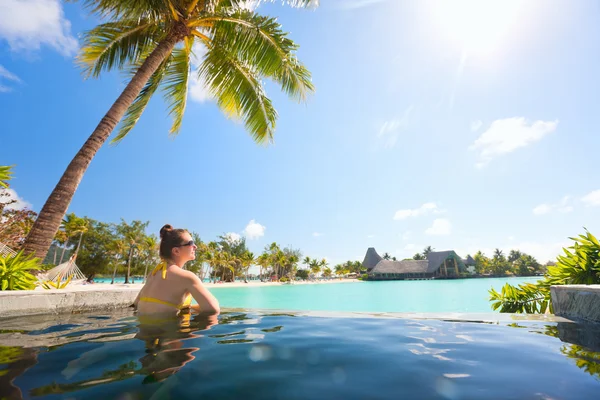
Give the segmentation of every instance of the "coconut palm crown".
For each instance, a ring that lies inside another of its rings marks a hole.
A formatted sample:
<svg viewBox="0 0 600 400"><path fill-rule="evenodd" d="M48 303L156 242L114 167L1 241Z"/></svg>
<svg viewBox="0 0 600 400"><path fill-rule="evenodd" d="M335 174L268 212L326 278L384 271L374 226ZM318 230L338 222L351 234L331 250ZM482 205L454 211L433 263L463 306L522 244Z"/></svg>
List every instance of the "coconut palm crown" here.
<svg viewBox="0 0 600 400"><path fill-rule="evenodd" d="M303 102L314 90L310 72L296 57L298 46L291 40L276 19L257 14L255 6L263 1L221 0L82 0L85 6L105 21L84 34L82 46L77 60L87 77L97 77L104 71L123 70L131 74L128 84L71 162L43 207L24 245L26 251L44 257L78 186L92 159L121 121L120 129L110 143L117 143L129 133L138 121L150 99L160 88L173 121L170 133L174 135L180 131L187 102L188 91L193 73L203 82L214 100L227 116L243 121L248 132L257 143L264 144L272 142L278 113L265 92L262 78L270 79L292 98ZM287 0L288 4L295 7L317 6L316 0ZM195 70L194 53L198 46L204 46L204 56Z"/></svg>

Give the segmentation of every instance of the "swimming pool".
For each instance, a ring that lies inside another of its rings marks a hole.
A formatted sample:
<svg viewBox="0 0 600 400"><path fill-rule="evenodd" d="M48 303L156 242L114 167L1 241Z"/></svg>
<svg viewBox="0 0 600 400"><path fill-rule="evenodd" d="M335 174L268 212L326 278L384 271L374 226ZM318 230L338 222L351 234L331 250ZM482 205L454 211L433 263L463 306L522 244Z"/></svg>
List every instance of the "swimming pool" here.
<svg viewBox="0 0 600 400"><path fill-rule="evenodd" d="M89 399L393 399L596 399L600 390L600 331L598 327L558 321L533 321L498 315L476 321L405 319L389 314L376 316L322 313L266 312L224 312L217 321L197 317L183 329L173 324L141 324L133 314L124 312L101 315L46 316L4 319L0 341L0 398Z"/></svg>

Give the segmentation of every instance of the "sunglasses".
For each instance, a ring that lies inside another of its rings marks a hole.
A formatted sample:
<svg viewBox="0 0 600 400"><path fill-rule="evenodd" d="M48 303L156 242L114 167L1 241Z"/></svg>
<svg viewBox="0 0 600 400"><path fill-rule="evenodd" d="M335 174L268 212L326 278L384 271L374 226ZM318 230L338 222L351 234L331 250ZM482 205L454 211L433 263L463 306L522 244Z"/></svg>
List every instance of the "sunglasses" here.
<svg viewBox="0 0 600 400"><path fill-rule="evenodd" d="M180 247L191 246L195 245L194 241L192 240L191 240L187 242L173 247Z"/></svg>

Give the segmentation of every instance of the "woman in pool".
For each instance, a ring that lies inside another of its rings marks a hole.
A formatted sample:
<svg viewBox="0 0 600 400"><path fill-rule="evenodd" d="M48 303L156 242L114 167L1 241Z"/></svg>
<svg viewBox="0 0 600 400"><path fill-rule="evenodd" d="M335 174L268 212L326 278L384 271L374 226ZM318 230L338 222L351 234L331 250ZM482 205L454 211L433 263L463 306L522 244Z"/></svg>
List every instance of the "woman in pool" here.
<svg viewBox="0 0 600 400"><path fill-rule="evenodd" d="M149 275L146 282L134 302L134 306L140 315L157 314L179 314L181 310L190 310L198 312L219 313L220 309L218 301L204 286L199 278L193 273L183 269L185 263L195 259L196 246L189 232L183 229L173 229L171 225L165 225L160 231L161 242L160 247L160 255L162 262ZM197 301L198 305L191 305L192 296Z"/></svg>

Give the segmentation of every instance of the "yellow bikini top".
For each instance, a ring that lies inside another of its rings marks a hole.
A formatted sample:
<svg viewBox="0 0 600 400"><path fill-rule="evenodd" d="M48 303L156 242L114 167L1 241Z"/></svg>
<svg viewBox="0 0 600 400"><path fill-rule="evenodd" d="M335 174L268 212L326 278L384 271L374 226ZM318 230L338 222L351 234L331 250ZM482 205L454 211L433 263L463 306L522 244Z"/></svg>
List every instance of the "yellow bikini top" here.
<svg viewBox="0 0 600 400"><path fill-rule="evenodd" d="M158 299L151 297L140 297L139 301L149 302L171 306L180 309L188 308L191 303L192 299L191 294L188 294L185 299L181 304L177 304L170 302ZM167 271L167 263L163 261L157 265L151 273L153 276L159 271L161 271L162 279L166 279Z"/></svg>

